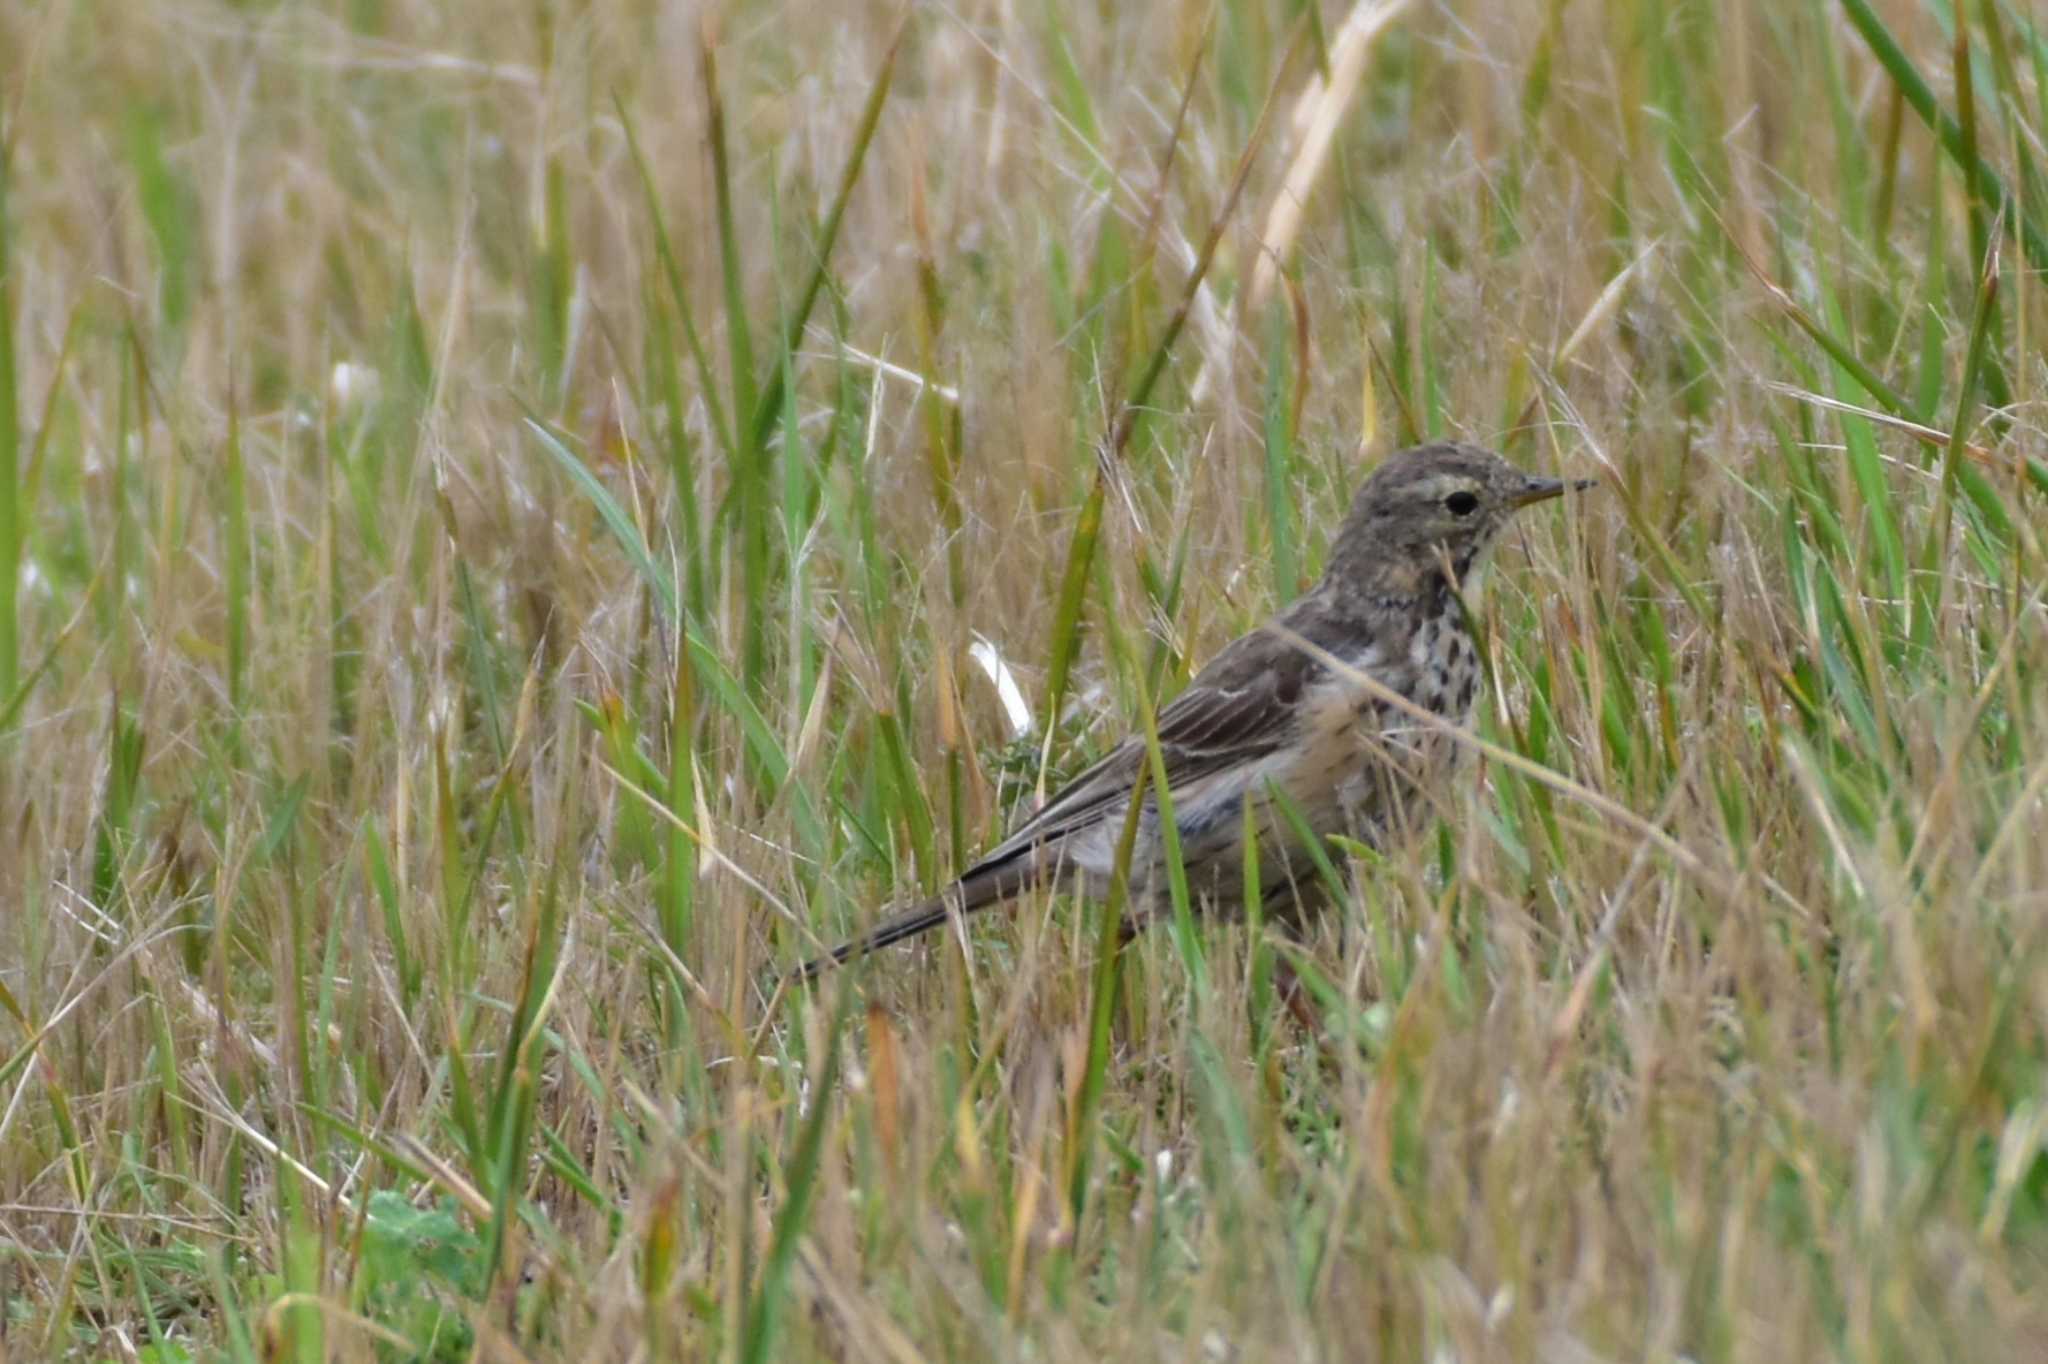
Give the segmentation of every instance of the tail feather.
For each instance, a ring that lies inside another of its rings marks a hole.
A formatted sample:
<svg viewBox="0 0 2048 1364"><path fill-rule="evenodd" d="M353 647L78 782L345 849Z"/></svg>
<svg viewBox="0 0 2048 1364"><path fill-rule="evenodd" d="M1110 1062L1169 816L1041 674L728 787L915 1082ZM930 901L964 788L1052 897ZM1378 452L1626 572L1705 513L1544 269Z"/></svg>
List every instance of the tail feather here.
<svg viewBox="0 0 2048 1364"><path fill-rule="evenodd" d="M864 935L837 946L823 956L805 963L791 974L797 982L811 982L823 972L940 926L955 914L966 915L1017 893L1033 879L1028 868L1017 863L978 867L940 893L888 919Z"/></svg>

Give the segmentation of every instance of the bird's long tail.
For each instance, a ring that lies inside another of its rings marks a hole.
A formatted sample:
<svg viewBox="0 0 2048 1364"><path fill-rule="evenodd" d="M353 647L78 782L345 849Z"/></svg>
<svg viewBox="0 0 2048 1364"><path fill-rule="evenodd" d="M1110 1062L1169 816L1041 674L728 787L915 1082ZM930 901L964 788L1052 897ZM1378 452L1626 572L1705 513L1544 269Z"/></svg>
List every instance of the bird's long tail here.
<svg viewBox="0 0 2048 1364"><path fill-rule="evenodd" d="M866 934L839 945L826 954L807 962L791 974L795 981L809 982L825 971L940 926L955 914L964 916L1019 892L1033 880L1027 858L1017 858L994 866L980 865L937 895L916 904L890 918Z"/></svg>

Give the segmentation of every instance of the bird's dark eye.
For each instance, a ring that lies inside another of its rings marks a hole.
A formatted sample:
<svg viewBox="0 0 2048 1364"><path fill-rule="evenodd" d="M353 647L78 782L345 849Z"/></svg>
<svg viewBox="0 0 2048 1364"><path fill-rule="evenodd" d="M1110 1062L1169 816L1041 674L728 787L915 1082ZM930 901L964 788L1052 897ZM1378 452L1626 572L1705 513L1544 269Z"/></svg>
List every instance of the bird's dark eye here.
<svg viewBox="0 0 2048 1364"><path fill-rule="evenodd" d="M1473 492L1461 490L1450 494L1446 497L1444 505L1453 515L1461 517L1469 515L1477 509L1480 500Z"/></svg>

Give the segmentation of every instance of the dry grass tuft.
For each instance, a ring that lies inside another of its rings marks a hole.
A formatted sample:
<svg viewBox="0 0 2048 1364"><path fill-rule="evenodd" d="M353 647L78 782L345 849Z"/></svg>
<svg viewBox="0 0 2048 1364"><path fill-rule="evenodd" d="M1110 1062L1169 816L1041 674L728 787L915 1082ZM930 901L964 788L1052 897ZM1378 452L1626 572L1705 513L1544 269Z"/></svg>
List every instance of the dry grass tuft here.
<svg viewBox="0 0 2048 1364"><path fill-rule="evenodd" d="M1359 52L1367 4L653 6L0 4L0 185L0 830L0 1357L145 1359L1034 1357L1555 1359L2033 1358L2048 1330L2048 666L2042 551L2048 33L2026 6L1625 0L1408 5ZM1138 944L1114 1000L1099 996L1095 920L1055 899L790 993L775 974L954 867L1314 571L1342 500L1386 449L1438 433L1490 441L1529 466L1603 476L1606 492L1530 520L1496 569L1486 611L1492 759L1421 848L1337 858L1352 912L1303 950L1239 928ZM1313 1046L1269 999L1276 952L1325 989L1331 1037ZM1314 88L1343 113L1297 144L1287 114Z"/></svg>

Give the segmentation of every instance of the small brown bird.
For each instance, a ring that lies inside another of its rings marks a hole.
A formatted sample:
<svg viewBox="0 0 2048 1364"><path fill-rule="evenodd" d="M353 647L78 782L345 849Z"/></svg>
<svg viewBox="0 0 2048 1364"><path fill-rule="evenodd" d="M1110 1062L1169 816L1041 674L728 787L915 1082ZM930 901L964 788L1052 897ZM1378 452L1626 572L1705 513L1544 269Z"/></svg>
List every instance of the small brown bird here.
<svg viewBox="0 0 2048 1364"><path fill-rule="evenodd" d="M1459 747L1442 729L1386 701L1362 676L1454 725L1467 726L1482 674L1462 605L1490 549L1516 510L1591 485L1526 474L1487 449L1437 442L1390 455L1360 488L1333 544L1321 581L1271 621L1226 646L1157 717L1157 730L1190 892L1214 914L1239 913L1244 901L1244 803L1253 800L1261 899L1276 920L1294 922L1321 898L1298 832L1302 823L1318 838L1337 832L1384 847L1423 818ZM800 968L802 979L1049 881L1069 878L1093 896L1108 889L1128 806L1148 750L1143 734L1131 737L1069 784L944 891ZM1130 863L1130 928L1141 927L1167 904L1167 873L1155 799L1147 794Z"/></svg>

